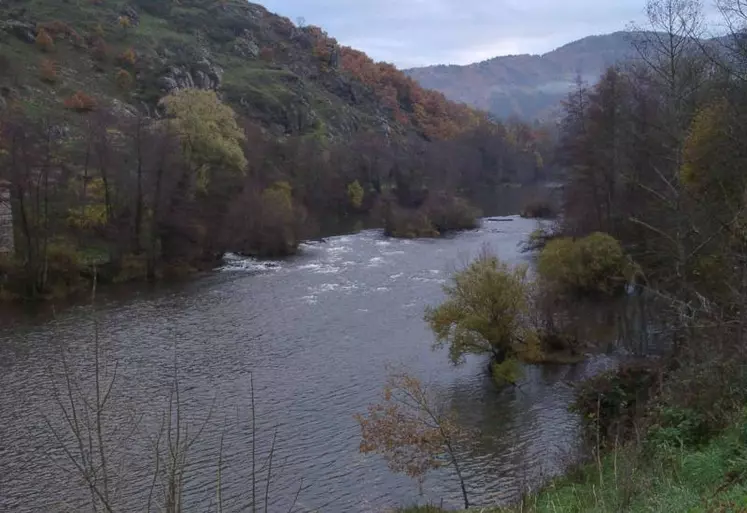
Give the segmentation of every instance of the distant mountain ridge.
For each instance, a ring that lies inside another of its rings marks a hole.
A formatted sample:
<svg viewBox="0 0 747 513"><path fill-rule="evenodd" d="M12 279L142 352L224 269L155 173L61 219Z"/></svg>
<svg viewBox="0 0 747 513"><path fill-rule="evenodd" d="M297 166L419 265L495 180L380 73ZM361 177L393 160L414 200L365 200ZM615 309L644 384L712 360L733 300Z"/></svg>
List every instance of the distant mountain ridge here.
<svg viewBox="0 0 747 513"><path fill-rule="evenodd" d="M408 75L427 88L438 90L450 98L491 112L500 117L516 116L530 120L552 116L579 76L586 81L595 82L606 68L635 55L632 40L636 32L621 31L610 34L589 36L565 45L542 55L514 55L498 57L470 65L440 65L404 70Z"/></svg>

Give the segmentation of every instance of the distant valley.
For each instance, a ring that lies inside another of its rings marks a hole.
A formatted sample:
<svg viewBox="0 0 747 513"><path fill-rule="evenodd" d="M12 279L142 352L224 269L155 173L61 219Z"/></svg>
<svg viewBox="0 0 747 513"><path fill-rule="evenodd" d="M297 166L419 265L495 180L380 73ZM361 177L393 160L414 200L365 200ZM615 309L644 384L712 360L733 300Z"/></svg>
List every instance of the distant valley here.
<svg viewBox="0 0 747 513"><path fill-rule="evenodd" d="M557 113L562 100L572 88L578 77L593 84L607 67L636 54L632 44L635 32L617 32L613 34L590 36L568 44L542 55L515 55L498 57L470 65L441 65L409 69L404 72L426 87L440 91L450 98L491 112L500 117L517 116L526 120L545 119Z"/></svg>

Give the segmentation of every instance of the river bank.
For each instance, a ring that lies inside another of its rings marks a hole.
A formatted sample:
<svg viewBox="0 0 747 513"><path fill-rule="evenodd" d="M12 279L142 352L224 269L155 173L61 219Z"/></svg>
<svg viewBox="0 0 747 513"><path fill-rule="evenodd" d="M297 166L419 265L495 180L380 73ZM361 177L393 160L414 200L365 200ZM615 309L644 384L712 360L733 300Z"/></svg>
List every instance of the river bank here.
<svg viewBox="0 0 747 513"><path fill-rule="evenodd" d="M617 513L624 511L632 513L655 512L730 512L737 513L747 511L747 484L744 478L747 471L747 415L743 414L737 416L729 426L707 443L699 446L662 445L645 449L639 446L630 445L615 447L597 460L570 469L567 473L534 492L530 491L513 507L472 509L468 512L495 513ZM399 513L441 513L447 511L433 505L399 509Z"/></svg>

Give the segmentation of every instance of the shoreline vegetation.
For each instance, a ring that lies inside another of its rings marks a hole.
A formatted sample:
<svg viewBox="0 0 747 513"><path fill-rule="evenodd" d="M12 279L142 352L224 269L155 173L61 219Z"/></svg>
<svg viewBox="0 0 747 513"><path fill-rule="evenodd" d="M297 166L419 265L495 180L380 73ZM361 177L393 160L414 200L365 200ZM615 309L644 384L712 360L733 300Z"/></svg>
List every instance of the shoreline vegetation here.
<svg viewBox="0 0 747 513"><path fill-rule="evenodd" d="M531 234L523 250L536 253L539 290L549 294L550 301L537 309L547 320L558 305L552 298L575 301L586 296L600 302L623 293L644 296L647 306L641 329L646 342L633 361L622 361L614 368L577 386L571 410L578 415L585 458L561 476L522 491L525 496L514 505L492 505L464 510L488 513L644 513L742 513L747 511L747 213L747 181L744 174L747 115L744 109L747 42L743 37L747 24L742 2L717 2L727 32L713 45L702 38L704 3L690 0L647 0L648 26L630 34L636 58L608 69L594 86L580 83L564 104L558 150L565 170L560 217ZM527 325L510 299L520 297L526 274L485 257L447 286L447 302L428 314L439 344L448 345L455 360L465 351L490 353L502 376L514 376L515 366L504 368L526 343ZM469 279L468 275L489 273L503 294L483 294L489 279ZM409 513L441 513L438 506L417 506L398 510ZM541 203L526 205L525 215L545 215ZM480 309L464 300L480 297Z"/></svg>
<svg viewBox="0 0 747 513"><path fill-rule="evenodd" d="M529 184L552 178L557 171L553 158L554 132L517 120L502 121L422 87L393 66L338 43L320 27L294 22L244 0L160 2L149 0L62 3L51 0L39 0L25 6L10 1L0 5L0 183L9 196L11 226L6 219L7 201L0 212L0 252L8 251L7 233L12 233L11 252L0 261L0 296L34 301L87 290L90 272L77 273L76 268L96 266L101 282L156 281L210 268L226 252L264 257L281 257L294 253L301 241L318 236L321 226L353 218L381 220L390 235L408 237L432 236L475 226L476 212L471 205L511 184Z"/></svg>

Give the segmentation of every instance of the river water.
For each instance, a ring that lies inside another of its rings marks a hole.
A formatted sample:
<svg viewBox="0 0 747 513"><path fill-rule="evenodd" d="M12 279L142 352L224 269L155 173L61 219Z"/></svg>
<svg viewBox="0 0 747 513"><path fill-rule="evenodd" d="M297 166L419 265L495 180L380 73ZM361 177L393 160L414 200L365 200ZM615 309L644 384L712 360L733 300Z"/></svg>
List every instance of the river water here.
<svg viewBox="0 0 747 513"><path fill-rule="evenodd" d="M443 299L441 287L452 271L488 246L504 259L516 263L526 261L517 246L537 225L533 221L510 217L484 220L481 229L438 240L390 240L375 229L305 245L300 256L272 264L229 257L224 268L187 284L129 294L127 298L99 296L95 306L72 307L53 317L3 319L0 341L0 511L79 511L88 495L53 432L69 440L54 393L67 390L60 379L63 351L75 378L74 393L88 394L96 334L103 353L101 367L117 368L104 437L111 450L109 481L117 485L112 500L124 511L143 511L152 473L155 435L161 429L177 367L182 419L195 441L189 451L184 502L188 512L216 511L217 465L220 460L223 511L238 511L252 502L252 432L256 438L254 467L258 476L275 437L271 486L266 493L264 478L258 478L257 503L268 495L268 511L309 511L338 512L381 511L397 505L430 502L459 507L461 499L458 484L446 468L430 476L421 488L408 477L392 474L379 456L359 454L359 428L353 416L379 397L390 365L404 367L433 386L456 410L462 423L480 431L479 444L464 455L469 491L474 504L485 505L514 501L522 491L563 470L577 451L578 419L567 411L573 383L612 364L612 357L598 355L579 365L528 369L519 388L497 391L486 374L484 358L473 357L460 367L451 366L444 350L431 350L433 337L423 320L424 308ZM254 385L256 427L251 430L251 381Z"/></svg>

